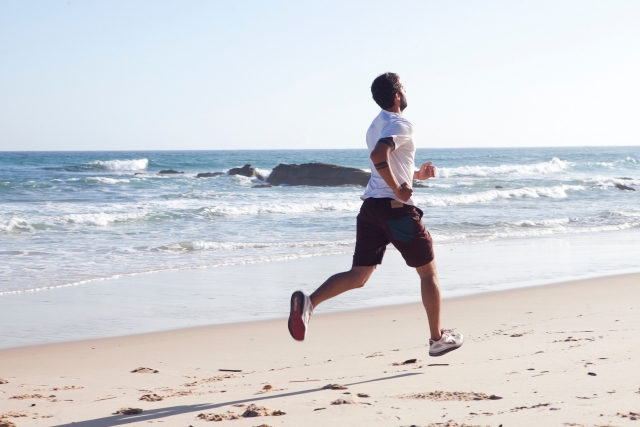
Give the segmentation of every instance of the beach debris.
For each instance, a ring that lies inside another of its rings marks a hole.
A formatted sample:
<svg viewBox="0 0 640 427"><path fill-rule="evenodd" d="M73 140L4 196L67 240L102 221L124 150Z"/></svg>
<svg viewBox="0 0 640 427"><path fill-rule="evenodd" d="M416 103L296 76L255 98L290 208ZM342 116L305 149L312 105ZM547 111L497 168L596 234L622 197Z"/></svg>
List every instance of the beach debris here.
<svg viewBox="0 0 640 427"><path fill-rule="evenodd" d="M223 372L242 372L242 370L234 369L218 369L218 371Z"/></svg>
<svg viewBox="0 0 640 427"><path fill-rule="evenodd" d="M271 426L266 424L262 424L258 426L255 427L273 427Z"/></svg>
<svg viewBox="0 0 640 427"><path fill-rule="evenodd" d="M344 390L349 389L343 385L339 384L328 384L323 387L322 388L322 389L339 390Z"/></svg>
<svg viewBox="0 0 640 427"><path fill-rule="evenodd" d="M5 419L0 419L0 427L16 427L16 424L13 422L9 420Z"/></svg>
<svg viewBox="0 0 640 427"><path fill-rule="evenodd" d="M357 393L357 396L361 398L369 398L370 396L369 394L365 393Z"/></svg>
<svg viewBox="0 0 640 427"><path fill-rule="evenodd" d="M408 359L401 363L392 363L392 366L398 366L411 364L415 364L417 361L417 359Z"/></svg>
<svg viewBox="0 0 640 427"><path fill-rule="evenodd" d="M281 416L287 414L280 410L275 410L262 406L258 406L254 404L250 404L242 415L242 417L248 418L252 417L267 416Z"/></svg>
<svg viewBox="0 0 640 427"><path fill-rule="evenodd" d="M139 400L144 401L153 402L157 401L161 401L164 399L163 397L159 395L154 393L155 394L146 394L142 396L141 396Z"/></svg>
<svg viewBox="0 0 640 427"><path fill-rule="evenodd" d="M8 382L9 381L1 377L0 378L0 384L7 384Z"/></svg>
<svg viewBox="0 0 640 427"><path fill-rule="evenodd" d="M615 186L617 188L620 190L635 191L636 191L635 188L630 187L619 183L616 183Z"/></svg>
<svg viewBox="0 0 640 427"><path fill-rule="evenodd" d="M158 173L161 174L184 174L184 172L182 171L178 171L171 169L167 169L169 170L162 170Z"/></svg>
<svg viewBox="0 0 640 427"><path fill-rule="evenodd" d="M472 425L464 423L460 424L456 422L450 421L442 423L431 423L426 426L427 427L492 427L488 425ZM502 427L502 423L501 425L498 427ZM414 426L416 427L420 427L421 426Z"/></svg>
<svg viewBox="0 0 640 427"><path fill-rule="evenodd" d="M15 399L19 400L30 399L41 399L50 398L54 398L57 396L53 395L45 396L41 394L36 394L28 395L30 394L25 394L23 395L18 395L10 397L9 399Z"/></svg>
<svg viewBox="0 0 640 427"><path fill-rule="evenodd" d="M238 407L245 407L248 405L244 404L240 403L241 404L235 404L231 406Z"/></svg>
<svg viewBox="0 0 640 427"><path fill-rule="evenodd" d="M225 174L222 172L208 172L206 173L199 173L195 176L198 178L206 178L220 176Z"/></svg>
<svg viewBox="0 0 640 427"><path fill-rule="evenodd" d="M537 404L529 407L525 406L517 407L510 410L511 412L515 412L521 410L530 409L534 409L542 407L550 406L552 404L550 403L546 403L544 404Z"/></svg>
<svg viewBox="0 0 640 427"><path fill-rule="evenodd" d="M431 367L432 366L449 366L449 364L443 363L445 364L441 363L440 364L438 363L434 364L428 364L427 366Z"/></svg>
<svg viewBox="0 0 640 427"><path fill-rule="evenodd" d="M132 415L139 414L143 412L143 409L139 408L123 407L114 413L113 415Z"/></svg>
<svg viewBox="0 0 640 427"><path fill-rule="evenodd" d="M273 388L273 386L269 384L268 384L263 387L263 391L267 392L268 391L272 390Z"/></svg>
<svg viewBox="0 0 640 427"><path fill-rule="evenodd" d="M597 374L593 372L588 372L588 375L591 376L597 376Z"/></svg>
<svg viewBox="0 0 640 427"><path fill-rule="evenodd" d="M403 399L421 399L435 401L469 401L492 400L499 400L503 398L496 395L488 395L484 393L468 392L456 392L434 391L435 392L415 393L406 395L394 396Z"/></svg>
<svg viewBox="0 0 640 427"><path fill-rule="evenodd" d="M383 356L385 355L381 352L374 352L374 353L368 356L366 356L366 358L370 358Z"/></svg>
<svg viewBox="0 0 640 427"><path fill-rule="evenodd" d="M151 368L145 367L140 367L131 371L131 373L157 373L160 371Z"/></svg>
<svg viewBox="0 0 640 427"><path fill-rule="evenodd" d="M74 386L69 386L55 387L50 390L52 391L73 390L83 389L85 387L80 386L77 386L73 385Z"/></svg>
<svg viewBox="0 0 640 427"><path fill-rule="evenodd" d="M346 397L348 398L340 398L331 402L331 405L351 404L355 404L356 403L353 399Z"/></svg>
<svg viewBox="0 0 640 427"><path fill-rule="evenodd" d="M314 411L318 411L327 409L324 407L320 407L322 408L315 408Z"/></svg>
<svg viewBox="0 0 640 427"><path fill-rule="evenodd" d="M200 414L196 417L208 421L215 421L234 420L241 419L242 417L230 411L225 412L227 413L218 413L220 414L212 413L207 414L203 413Z"/></svg>
<svg viewBox="0 0 640 427"><path fill-rule="evenodd" d="M627 414L617 413L616 415L623 418L628 418L631 420L640 420L640 413L630 412Z"/></svg>

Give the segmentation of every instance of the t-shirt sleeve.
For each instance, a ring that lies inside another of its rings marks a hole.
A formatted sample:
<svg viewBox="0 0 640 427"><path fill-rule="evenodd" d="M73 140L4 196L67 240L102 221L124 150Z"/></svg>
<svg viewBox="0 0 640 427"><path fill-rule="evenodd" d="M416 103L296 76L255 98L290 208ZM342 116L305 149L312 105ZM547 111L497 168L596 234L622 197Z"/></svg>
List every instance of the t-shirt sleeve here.
<svg viewBox="0 0 640 427"><path fill-rule="evenodd" d="M395 145L395 149L399 148L407 142L411 140L412 134L412 128L410 123L404 120L394 120L387 125L383 131L381 135L381 139L391 137Z"/></svg>

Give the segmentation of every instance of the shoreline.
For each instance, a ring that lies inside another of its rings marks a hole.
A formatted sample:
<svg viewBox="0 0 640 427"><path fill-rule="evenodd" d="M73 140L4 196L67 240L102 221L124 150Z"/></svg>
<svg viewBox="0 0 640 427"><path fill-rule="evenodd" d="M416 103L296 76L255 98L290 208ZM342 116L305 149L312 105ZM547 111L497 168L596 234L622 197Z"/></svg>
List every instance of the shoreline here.
<svg viewBox="0 0 640 427"><path fill-rule="evenodd" d="M35 349L46 348L71 344L88 344L123 339L132 339L159 336L165 334L186 333L215 328L233 328L242 325L259 324L267 322L284 324L289 314L285 316L273 317L256 320L244 320L200 325L153 331L93 338L88 338L65 341L34 344L16 347L0 347L0 359L4 351ZM499 289L461 295L442 297L442 302L469 299L506 295L508 297L509 292L525 291L533 289L552 288L562 286L570 286L587 281L598 281L636 279L640 284L640 271L618 273L563 279L556 282L536 284L503 289ZM400 310L404 307L411 309L422 308L422 302L404 302L381 305L356 307L340 310L322 312L317 310L314 314L313 318L335 315L369 315L379 310Z"/></svg>
<svg viewBox="0 0 640 427"><path fill-rule="evenodd" d="M140 274L44 291L4 295L0 299L0 348L10 348L47 343L136 334L206 325L278 318L288 316L288 297L295 289L310 292L331 275L348 269L351 264L351 253L268 262ZM464 245L441 245L435 249L443 298L597 277L637 272L639 268L633 256L640 242L640 233L612 233L594 239L590 235L502 240ZM418 278L414 270L407 267L396 250L388 250L382 265L378 268L366 286L323 304L322 311L333 312L376 306L401 304L420 301Z"/></svg>
<svg viewBox="0 0 640 427"><path fill-rule="evenodd" d="M197 415L242 414L250 403L282 411L287 415L234 420L239 427L262 424L321 426L337 422L347 425L427 425L438 422L497 427L501 424L524 426L555 425L626 425L630 420L621 416L636 409L640 384L632 373L640 370L640 344L639 273L447 298L443 303L443 327L457 327L466 336L463 348L437 359L428 357L426 313L420 303L313 314L308 339L299 344L289 337L284 319L216 325L144 334L0 350L0 376L9 382L0 386L0 402L6 415L9 411L27 416L9 419L18 426L99 427L160 422L206 427L208 423ZM144 412L134 416L110 415L121 407L141 408ZM141 366L160 371L156 374L130 373ZM322 390L329 383L346 386L344 390ZM140 400L143 395L157 396L163 400L151 401ZM343 398L354 402L340 405L330 403ZM241 372L219 371L230 368ZM30 397L9 399L17 395Z"/></svg>

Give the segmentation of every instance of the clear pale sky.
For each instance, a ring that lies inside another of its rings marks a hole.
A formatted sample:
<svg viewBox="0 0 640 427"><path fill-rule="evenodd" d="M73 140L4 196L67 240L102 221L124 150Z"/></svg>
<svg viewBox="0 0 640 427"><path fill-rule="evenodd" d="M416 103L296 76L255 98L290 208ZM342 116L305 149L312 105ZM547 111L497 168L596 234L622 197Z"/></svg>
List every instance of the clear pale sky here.
<svg viewBox="0 0 640 427"><path fill-rule="evenodd" d="M0 150L139 150L317 148L363 148L365 132L379 109L370 98L370 81L384 71L400 73L408 93L407 118L413 122L419 147L509 147L532 146L640 145L640 1L410 1L157 1L0 1Z"/></svg>

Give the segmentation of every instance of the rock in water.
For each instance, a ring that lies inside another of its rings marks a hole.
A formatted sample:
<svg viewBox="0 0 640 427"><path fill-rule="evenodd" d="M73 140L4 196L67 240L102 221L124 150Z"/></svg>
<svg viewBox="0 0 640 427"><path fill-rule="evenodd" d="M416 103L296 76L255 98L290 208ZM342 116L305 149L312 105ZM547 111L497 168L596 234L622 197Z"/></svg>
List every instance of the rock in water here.
<svg viewBox="0 0 640 427"><path fill-rule="evenodd" d="M196 177L199 178L218 177L216 176L224 175L224 173L222 172L208 172L206 173L198 173Z"/></svg>
<svg viewBox="0 0 640 427"><path fill-rule="evenodd" d="M615 187L621 190L636 191L634 188L621 184L617 183L616 182Z"/></svg>
<svg viewBox="0 0 640 427"><path fill-rule="evenodd" d="M184 172L177 171L172 169L168 169L170 170L162 170L158 173L161 174L183 174Z"/></svg>
<svg viewBox="0 0 640 427"><path fill-rule="evenodd" d="M295 186L299 185L316 186L331 186L352 185L367 186L371 174L360 169L322 163L306 163L308 164L295 165L281 164L274 168L267 180L271 185L279 185L283 184Z"/></svg>
<svg viewBox="0 0 640 427"><path fill-rule="evenodd" d="M246 164L241 168L233 168L229 170L228 175L241 175L247 177L253 178L254 177L263 181L266 179L254 168L252 168L250 164Z"/></svg>

